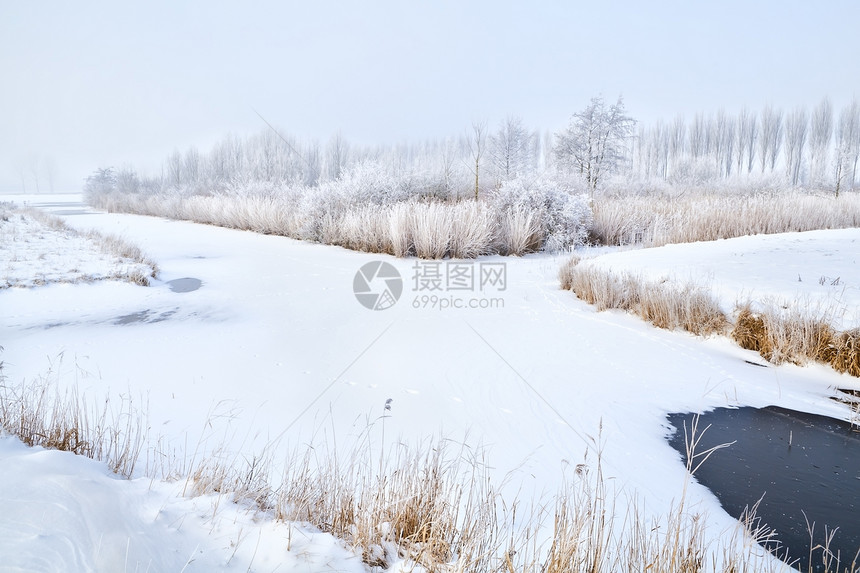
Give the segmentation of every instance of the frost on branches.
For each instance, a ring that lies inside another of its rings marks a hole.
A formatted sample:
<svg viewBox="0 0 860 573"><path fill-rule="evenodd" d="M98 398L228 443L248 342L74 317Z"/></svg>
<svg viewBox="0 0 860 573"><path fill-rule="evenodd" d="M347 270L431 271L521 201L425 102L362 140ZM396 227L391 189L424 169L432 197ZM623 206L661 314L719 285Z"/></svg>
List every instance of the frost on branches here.
<svg viewBox="0 0 860 573"><path fill-rule="evenodd" d="M555 180L541 178L529 181L522 178L518 178L505 182L490 198L495 209L501 213L525 212L534 214L536 226L541 236L544 250L557 251L574 247L585 243L592 220L592 212L585 194L577 193Z"/></svg>

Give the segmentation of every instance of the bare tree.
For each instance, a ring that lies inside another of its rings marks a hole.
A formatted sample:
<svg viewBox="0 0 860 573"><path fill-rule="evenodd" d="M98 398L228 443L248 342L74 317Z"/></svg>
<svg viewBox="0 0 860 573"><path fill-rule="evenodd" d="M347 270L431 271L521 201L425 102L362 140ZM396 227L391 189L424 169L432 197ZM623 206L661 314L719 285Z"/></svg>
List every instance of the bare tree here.
<svg viewBox="0 0 860 573"><path fill-rule="evenodd" d="M488 152L491 163L500 180L510 180L517 176L531 170L531 157L533 150L533 140L536 139L535 135L524 127L520 118L511 116L502 122L497 131L489 136Z"/></svg>
<svg viewBox="0 0 860 573"><path fill-rule="evenodd" d="M137 193L140 189L140 181L135 171L130 166L125 166L114 173L112 169L108 176L103 175L102 178L105 179L110 180L109 175L112 175L113 185L115 186L116 190L122 193Z"/></svg>
<svg viewBox="0 0 860 573"><path fill-rule="evenodd" d="M41 192L39 178L39 162L40 164L39 156L35 154L31 154L28 158L28 168L33 179L35 185L36 193L38 194Z"/></svg>
<svg viewBox="0 0 860 573"><path fill-rule="evenodd" d="M761 114L760 121L759 150L760 158L761 172L764 173L766 165L773 171L781 148L783 136L783 114L782 110L776 110L767 104Z"/></svg>
<svg viewBox="0 0 860 573"><path fill-rule="evenodd" d="M574 115L568 128L557 136L555 152L559 165L575 171L584 177L593 197L594 192L602 181L604 175L616 169L627 153L627 145L636 121L627 115L621 96L616 103L607 107L602 96L593 97L586 109Z"/></svg>
<svg viewBox="0 0 860 573"><path fill-rule="evenodd" d="M679 115L673 121L670 129L669 148L670 161L674 166L678 162L681 156L685 152L686 146L686 126L684 117Z"/></svg>
<svg viewBox="0 0 860 573"><path fill-rule="evenodd" d="M697 113L690 128L689 139L689 151L692 158L697 159L704 156L706 153L707 129L705 117L703 113Z"/></svg>
<svg viewBox="0 0 860 573"><path fill-rule="evenodd" d="M731 174L733 163L736 132L736 126L734 118L726 114L725 110L722 109L718 111L715 121L716 131L714 135L714 139L716 144L715 154L717 165L718 173L722 173L724 177L728 178Z"/></svg>
<svg viewBox="0 0 860 573"><path fill-rule="evenodd" d="M441 183L442 189L446 195L451 193L455 188L454 182L455 176L455 160L458 154L457 144L453 139L449 138L440 143L439 152Z"/></svg>
<svg viewBox="0 0 860 573"><path fill-rule="evenodd" d="M200 155L196 147L191 147L186 151L183 164L184 183L189 184L197 183L200 181L201 171L201 166Z"/></svg>
<svg viewBox="0 0 860 573"><path fill-rule="evenodd" d="M467 134L467 142L469 150L469 155L471 160L470 165L475 178L474 195L476 202L479 197L479 177L481 166L481 160L486 150L487 128L487 123L483 121L481 122L473 122L471 128L471 133Z"/></svg>
<svg viewBox="0 0 860 573"><path fill-rule="evenodd" d="M167 185L177 187L181 186L184 181L184 176L183 172L184 168L184 164L182 155L180 151L176 148L167 159L165 163L164 169L166 172Z"/></svg>
<svg viewBox="0 0 860 573"><path fill-rule="evenodd" d="M318 141L315 140L310 142L305 151L306 167L304 182L306 186L316 186L319 182L321 174L321 159L320 146Z"/></svg>
<svg viewBox="0 0 860 573"><path fill-rule="evenodd" d="M799 185L804 149L807 141L809 121L807 111L801 107L789 114L786 119L785 134L786 160L787 177L790 184L794 186Z"/></svg>
<svg viewBox="0 0 860 573"><path fill-rule="evenodd" d="M747 173L751 173L753 168L754 162L756 155L758 133L758 124L756 115L753 111L748 117L748 122L746 123L744 137L747 143Z"/></svg>
<svg viewBox="0 0 860 573"><path fill-rule="evenodd" d="M748 172L755 155L755 147L756 119L755 115L746 106L742 108L737 117L736 130L736 172L739 174L743 171L744 161L747 161Z"/></svg>
<svg viewBox="0 0 860 573"><path fill-rule="evenodd" d="M548 130L544 132L542 139L541 152L542 163L541 168L545 171L549 171L555 167L555 157L553 152L554 136L551 131Z"/></svg>
<svg viewBox="0 0 860 573"><path fill-rule="evenodd" d="M822 182L828 160L828 152L833 133L833 114L831 102L828 98L824 98L813 110L811 117L809 132L810 178L813 184L818 184Z"/></svg>
<svg viewBox="0 0 860 573"><path fill-rule="evenodd" d="M860 102L855 98L850 104L841 110L836 131L837 145L835 163L836 195L839 194L843 181L847 180L850 187L853 191L856 182L858 163L860 159Z"/></svg>
<svg viewBox="0 0 860 573"><path fill-rule="evenodd" d="M655 167L659 176L665 180L668 176L668 170L670 147L670 128L661 122L658 122L657 126L652 132L652 139L651 144L653 148Z"/></svg>
<svg viewBox="0 0 860 573"><path fill-rule="evenodd" d="M340 133L336 133L329 141L326 152L326 174L328 179L335 180L339 178L346 166L349 152L349 146Z"/></svg>

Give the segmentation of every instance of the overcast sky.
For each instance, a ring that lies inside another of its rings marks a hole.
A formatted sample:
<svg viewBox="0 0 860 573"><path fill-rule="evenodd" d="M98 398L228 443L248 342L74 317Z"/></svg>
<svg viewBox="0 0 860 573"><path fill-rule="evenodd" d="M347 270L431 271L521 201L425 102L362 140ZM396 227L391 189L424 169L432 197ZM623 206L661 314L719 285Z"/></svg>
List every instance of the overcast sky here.
<svg viewBox="0 0 860 573"><path fill-rule="evenodd" d="M573 1L365 0L352 2L327 0L249 2L158 0L137 1L0 0L0 192L34 191L37 173L42 193L48 190L51 172L55 190L79 191L83 178L97 167L130 165L155 170L170 151L195 145L204 150L227 133L246 135L265 128L254 109L285 132L325 142L334 131L355 143L392 143L461 134L474 120L487 120L492 127L507 115L518 115L532 128L557 131L598 92L611 99L623 94L630 115L645 122L725 108L813 105L827 94L838 108L860 92L860 1L825 1Z"/></svg>

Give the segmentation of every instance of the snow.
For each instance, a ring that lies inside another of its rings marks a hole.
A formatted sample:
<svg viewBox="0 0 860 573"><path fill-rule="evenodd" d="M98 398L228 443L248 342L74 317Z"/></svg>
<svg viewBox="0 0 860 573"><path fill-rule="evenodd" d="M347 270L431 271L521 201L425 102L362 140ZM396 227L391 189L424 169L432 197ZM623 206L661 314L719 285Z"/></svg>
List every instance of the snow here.
<svg viewBox="0 0 860 573"><path fill-rule="evenodd" d="M346 550L330 535L294 524L281 524L268 520L260 521L252 510L211 496L188 498L181 495L185 482L166 483L142 478L126 481L108 472L104 465L74 454L26 447L14 438L0 438L0 506L2 510L0 521L0 570L5 572L58 571L267 571L284 570L362 572L361 560Z"/></svg>
<svg viewBox="0 0 860 573"><path fill-rule="evenodd" d="M656 248L621 251L602 255L588 262L620 272L631 272L655 281L668 280L680 283L690 282L707 286L718 299L726 312L731 313L739 302L772 303L782 306L787 305L832 313L837 329L860 327L860 229L841 229L751 236L709 242L668 245Z"/></svg>
<svg viewBox="0 0 860 573"><path fill-rule="evenodd" d="M268 444L285 449L327 436L347 445L363 436L373 444L414 443L433 435L486 447L497 478L526 499L556 492L566 468L581 462L586 451L600 444L604 472L622 492L639 497L646 512L663 513L679 498L686 474L678 454L665 442L667 412L698 411L725 405L775 405L845 418L847 410L828 399L836 386L860 388L856 380L821 366L754 367L761 358L721 337L706 339L660 330L621 312L598 312L558 286L557 272L565 256L491 257L464 264L506 263L505 290L431 293L414 289L415 262L270 236L148 217L84 212L63 215L70 226L117 234L136 244L160 265L160 279L148 288L110 281L0 291L0 333L9 380L32 379L53 365L61 382L98 395L107 391L146 397L150 423L172 447L188 450L200 445L252 452ZM74 526L52 537L36 538L45 525L6 497L0 501L1 528L25 531L31 560L65 545L103 548L80 558L96 571L97 556L110 554L93 531L118 531L111 548L136 546L143 555L149 534L168 567L179 571L195 547L206 555L185 570L211 570L203 562L231 570L247 570L248 563L224 565L224 547L242 511L220 505L225 533L216 534L204 517L206 500L177 498L169 483L117 480L86 460L75 460L54 452L26 452L4 439L3 455L25 465L33 480L57 480L80 503L67 505L71 520L93 520L89 530ZM604 254L593 260L643 269L664 264L663 270L711 281L724 296L743 291L781 294L795 272L814 293L819 275L843 277L847 305L858 282L850 273L850 232L838 231L817 234L827 244L818 251L806 233L777 236L770 245L771 253L809 246L789 270L776 263L760 266L771 255L745 256L743 243L719 242L735 266L705 264L715 255L711 244ZM372 311L359 304L352 291L354 275L363 264L385 259L401 272L404 291L398 303L386 311ZM254 566L298 557L295 548L285 554L276 524L256 522L239 550L251 552L262 535ZM733 529L734 522L706 489L693 483L688 492L690 506L708 511L715 536ZM422 295L504 300L502 309L421 307ZM178 516L190 515L179 537L152 509L164 504ZM173 293L166 282L183 276L202 280L199 290ZM26 485L1 464L0 491L11 492ZM341 556L345 571L353 564L335 545L316 536L319 551ZM388 398L394 399L382 433L377 420ZM122 509L105 522L108 504ZM85 492L101 492L90 505ZM120 324L130 314L143 319Z"/></svg>
<svg viewBox="0 0 860 573"><path fill-rule="evenodd" d="M0 207L0 254L0 288L13 287L27 287L62 282L68 283L97 281L137 272L144 277L152 271L146 265L121 257L104 252L92 237L83 236L71 230L49 227L25 213L5 212ZM75 253L75 257L69 257L67 253Z"/></svg>

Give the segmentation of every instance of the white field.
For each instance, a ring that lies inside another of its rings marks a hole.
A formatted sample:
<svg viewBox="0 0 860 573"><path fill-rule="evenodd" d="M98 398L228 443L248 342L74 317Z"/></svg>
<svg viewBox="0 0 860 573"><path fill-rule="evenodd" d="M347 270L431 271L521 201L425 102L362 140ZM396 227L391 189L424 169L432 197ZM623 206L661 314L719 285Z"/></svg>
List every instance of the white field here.
<svg viewBox="0 0 860 573"><path fill-rule="evenodd" d="M860 228L749 236L711 242L676 244L656 248L619 251L596 257L587 263L621 272L629 272L654 281L690 282L705 286L717 297L725 311L730 314L738 303L771 304L801 308L830 315L836 329L860 328Z"/></svg>
<svg viewBox="0 0 860 573"><path fill-rule="evenodd" d="M11 286L26 287L62 282L71 283L103 280L115 276L136 273L146 277L151 271L147 266L127 258L109 254L88 238L65 229L58 229L43 225L24 213L13 213L0 220L0 289ZM76 253L74 257L67 256L69 252Z"/></svg>
<svg viewBox="0 0 860 573"><path fill-rule="evenodd" d="M723 338L700 339L685 333L662 331L620 312L599 313L558 286L557 271L565 257L545 255L478 261L507 263L507 289L490 295L504 300L504 308L433 310L412 305L428 292L414 290L412 261L275 237L147 217L98 213L63 216L71 226L117 234L140 246L161 267L160 281L149 288L114 282L0 290L0 339L9 382L35 378L52 368L62 385L74 385L96 397L109 393L141 397L148 402L150 427L185 452L221 446L248 453L271 442L283 449L326 437L346 445L362 434L381 446L439 436L486 447L498 478L509 476L511 489L527 499L555 492L565 470L580 462L599 434L605 472L620 491L619 503L636 494L650 513L664 514L680 494L686 475L678 454L666 444L667 412L698 411L725 405L780 406L846 418L849 412L829 399L835 386L860 389L857 380L820 366L758 367L763 359ZM223 501L179 499L174 486L145 479L125 481L109 476L101 465L60 453L26 450L4 438L0 450L0 556L13 551L24 570L35 567L49 557L71 570L278 571L281 560L303 571L362 571L361 564L326 536L257 519ZM352 296L353 276L364 263L378 260L392 262L404 278L404 294L394 307L384 311L366 310ZM795 259L792 272L817 285L818 275L849 277L855 269L850 241L828 242L829 256L811 249ZM783 295L785 276L770 276L755 257L734 257L739 289ZM731 531L735 524L706 489L694 483L687 495L695 508L709 511L712 536ZM199 291L174 293L163 282L185 277L203 280ZM709 244L688 245L691 260L710 258ZM780 235L772 247L790 251L801 235ZM117 318L143 312L149 321L117 325ZM394 399L383 429L378 419L388 398ZM305 542L284 551L288 531ZM651 250L600 257L649 257Z"/></svg>

